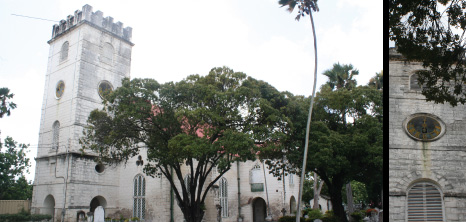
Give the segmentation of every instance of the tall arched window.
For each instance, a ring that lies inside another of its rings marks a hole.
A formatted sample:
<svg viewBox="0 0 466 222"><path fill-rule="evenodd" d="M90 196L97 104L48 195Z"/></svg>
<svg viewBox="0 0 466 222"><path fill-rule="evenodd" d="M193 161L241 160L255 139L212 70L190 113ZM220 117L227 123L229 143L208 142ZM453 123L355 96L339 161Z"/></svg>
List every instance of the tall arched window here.
<svg viewBox="0 0 466 222"><path fill-rule="evenodd" d="M407 221L444 221L443 210L443 202L442 195L437 187L431 183L427 182L420 182L415 184L408 190L407 201Z"/></svg>
<svg viewBox="0 0 466 222"><path fill-rule="evenodd" d="M228 217L228 191L227 182L226 178L222 177L220 180L219 185L219 196L221 209L221 213L222 217Z"/></svg>
<svg viewBox="0 0 466 222"><path fill-rule="evenodd" d="M145 219L145 178L141 175L136 175L133 182L134 182L133 204L133 217L137 217L140 219Z"/></svg>
<svg viewBox="0 0 466 222"><path fill-rule="evenodd" d="M68 57L69 46L69 42L67 41L64 43L63 44L61 48L60 57L60 61L63 61L67 59Z"/></svg>
<svg viewBox="0 0 466 222"><path fill-rule="evenodd" d="M53 149L58 149L59 145L59 135L60 125L59 121L55 121L52 127L53 131L52 146Z"/></svg>

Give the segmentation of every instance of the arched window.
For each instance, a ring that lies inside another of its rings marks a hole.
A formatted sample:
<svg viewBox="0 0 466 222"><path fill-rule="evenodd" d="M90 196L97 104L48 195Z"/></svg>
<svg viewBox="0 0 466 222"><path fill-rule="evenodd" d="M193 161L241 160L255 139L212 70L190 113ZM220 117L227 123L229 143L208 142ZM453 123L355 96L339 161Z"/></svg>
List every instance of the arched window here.
<svg viewBox="0 0 466 222"><path fill-rule="evenodd" d="M133 217L137 217L140 219L145 219L145 178L141 175L136 175L133 182L134 182L133 204Z"/></svg>
<svg viewBox="0 0 466 222"><path fill-rule="evenodd" d="M250 178L251 192L259 192L264 191L263 176L263 172L259 164L255 164L251 170L250 171Z"/></svg>
<svg viewBox="0 0 466 222"><path fill-rule="evenodd" d="M219 196L221 209L221 213L222 217L228 217L228 191L227 182L226 178L222 177L220 180L219 185Z"/></svg>
<svg viewBox="0 0 466 222"><path fill-rule="evenodd" d="M408 190L407 201L407 221L444 221L443 210L443 204L442 195L437 187L431 183L427 182L420 182L415 184Z"/></svg>
<svg viewBox="0 0 466 222"><path fill-rule="evenodd" d="M425 83L421 86L419 83L418 78L418 74L415 73L411 75L409 80L410 82L409 81L410 90L417 91L422 91L422 89L426 87L426 83Z"/></svg>
<svg viewBox="0 0 466 222"><path fill-rule="evenodd" d="M55 121L52 127L53 131L52 146L53 149L58 149L59 145L59 135L60 125L59 121Z"/></svg>
<svg viewBox="0 0 466 222"><path fill-rule="evenodd" d="M105 43L103 46L102 61L108 64L113 64L113 58L114 50L113 46L109 43Z"/></svg>
<svg viewBox="0 0 466 222"><path fill-rule="evenodd" d="M64 43L63 44L61 48L60 57L60 61L63 61L67 59L68 57L69 46L69 42L67 41Z"/></svg>

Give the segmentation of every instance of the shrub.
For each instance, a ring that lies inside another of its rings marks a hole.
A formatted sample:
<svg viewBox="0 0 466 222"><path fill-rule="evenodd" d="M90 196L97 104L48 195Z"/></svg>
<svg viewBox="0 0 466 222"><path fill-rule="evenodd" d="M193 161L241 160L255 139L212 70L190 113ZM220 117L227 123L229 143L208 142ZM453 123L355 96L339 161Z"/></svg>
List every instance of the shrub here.
<svg viewBox="0 0 466 222"><path fill-rule="evenodd" d="M331 216L325 216L321 218L322 222L338 222L340 221L339 217L333 215Z"/></svg>
<svg viewBox="0 0 466 222"><path fill-rule="evenodd" d="M338 217L334 215L332 210L329 211L326 211L324 215L325 216L320 219L324 222L338 222L340 221Z"/></svg>
<svg viewBox="0 0 466 222"><path fill-rule="evenodd" d="M0 221L5 222L14 222L19 221L17 222L24 221L36 221L49 220L53 217L51 215L41 214L35 214L31 215L30 213L25 211L21 211L20 213L14 214L0 214Z"/></svg>
<svg viewBox="0 0 466 222"><path fill-rule="evenodd" d="M363 216L360 211L356 211L352 213L351 216L352 217L354 221L358 221L358 222L362 220L363 218Z"/></svg>
<svg viewBox="0 0 466 222"><path fill-rule="evenodd" d="M316 219L319 219L323 217L322 212L318 209L307 209L306 211L306 215L308 215L308 219L306 220L313 221Z"/></svg>
<svg viewBox="0 0 466 222"><path fill-rule="evenodd" d="M296 220L296 216L286 216L279 218L278 222L295 222ZM300 222L305 222L305 221L304 217L301 217L300 220Z"/></svg>

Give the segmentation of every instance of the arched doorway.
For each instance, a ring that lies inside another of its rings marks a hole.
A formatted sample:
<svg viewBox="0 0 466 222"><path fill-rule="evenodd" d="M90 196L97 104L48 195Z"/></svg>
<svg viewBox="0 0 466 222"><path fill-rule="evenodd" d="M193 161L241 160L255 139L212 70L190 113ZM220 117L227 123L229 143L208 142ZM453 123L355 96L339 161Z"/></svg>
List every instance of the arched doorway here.
<svg viewBox="0 0 466 222"><path fill-rule="evenodd" d="M266 214L266 204L265 200L259 197L253 200L253 222L265 222Z"/></svg>
<svg viewBox="0 0 466 222"><path fill-rule="evenodd" d="M94 212L94 211L98 206L102 206L105 210L107 203L104 197L100 196L97 196L93 198L90 203L90 212Z"/></svg>
<svg viewBox="0 0 466 222"><path fill-rule="evenodd" d="M294 196L291 196L290 201L290 213L296 215L297 211L296 213L297 209L296 211L297 206L296 205L296 201Z"/></svg>
<svg viewBox="0 0 466 222"><path fill-rule="evenodd" d="M52 195L48 195L45 199L44 202L44 206L42 214L47 214L52 216L52 221L54 221L54 213L55 201L53 196Z"/></svg>

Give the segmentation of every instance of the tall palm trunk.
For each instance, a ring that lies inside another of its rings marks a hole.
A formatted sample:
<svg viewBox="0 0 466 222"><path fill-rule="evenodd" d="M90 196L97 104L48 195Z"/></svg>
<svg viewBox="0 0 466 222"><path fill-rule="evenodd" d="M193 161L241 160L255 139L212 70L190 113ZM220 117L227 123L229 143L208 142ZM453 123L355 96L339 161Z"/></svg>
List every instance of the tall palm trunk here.
<svg viewBox="0 0 466 222"><path fill-rule="evenodd" d="M310 125L314 100L316 88L317 76L317 44L315 31L313 18L312 14L312 10L309 10L309 13L312 27L314 40L315 60L314 79L313 90L312 94L311 101L308 118L306 130L305 142L305 146L303 159L303 163L301 175L299 192L298 199L298 206L297 211L296 222L299 222L301 214L301 210L302 194L305 175L305 171L307 158L308 149L309 137L310 129Z"/></svg>

